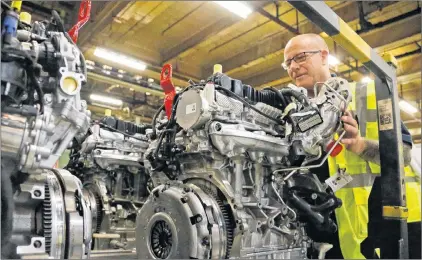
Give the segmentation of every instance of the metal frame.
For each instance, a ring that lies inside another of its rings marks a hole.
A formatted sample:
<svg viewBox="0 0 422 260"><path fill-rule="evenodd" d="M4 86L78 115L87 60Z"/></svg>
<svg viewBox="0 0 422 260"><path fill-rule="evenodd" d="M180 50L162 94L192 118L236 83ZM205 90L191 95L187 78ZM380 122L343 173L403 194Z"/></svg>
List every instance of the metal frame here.
<svg viewBox="0 0 422 260"><path fill-rule="evenodd" d="M382 211L370 215L369 238L373 248L379 247L381 252L381 258L398 259L408 258L408 240L405 192L404 167L402 148L401 122L398 104L398 96L396 72L394 67L388 64L351 28L328 6L323 1L289 1L289 3L329 35L349 53L356 59L360 61L371 71L376 75L375 83L377 103L380 154L381 166L381 176L377 182L371 194L370 202L377 203L373 197L377 192L382 201L377 204L382 205ZM382 224L375 232L372 223Z"/></svg>

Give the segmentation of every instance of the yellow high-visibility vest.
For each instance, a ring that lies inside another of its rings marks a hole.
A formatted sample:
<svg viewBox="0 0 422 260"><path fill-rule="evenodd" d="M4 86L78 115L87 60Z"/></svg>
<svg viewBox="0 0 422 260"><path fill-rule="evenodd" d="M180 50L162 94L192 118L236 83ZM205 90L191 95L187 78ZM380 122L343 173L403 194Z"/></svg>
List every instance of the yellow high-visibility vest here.
<svg viewBox="0 0 422 260"><path fill-rule="evenodd" d="M345 259L362 259L366 258L360 252L360 245L367 236L368 232L367 228L368 222L368 199L376 176L380 174L380 166L374 163L365 161L355 154L345 149L341 153L335 157L330 157L328 161L329 165L330 176L336 174L339 168L345 168L347 173L353 177L353 180L344 187L335 192L335 195L343 201L343 206L335 210L338 227L339 240L342 253ZM378 124L375 89L374 81L366 84L355 83L351 83L353 99L348 109L358 116L360 134L367 139L378 140ZM408 222L414 222L421 221L421 192L420 183L409 166L405 168L406 194L406 201L409 212Z"/></svg>

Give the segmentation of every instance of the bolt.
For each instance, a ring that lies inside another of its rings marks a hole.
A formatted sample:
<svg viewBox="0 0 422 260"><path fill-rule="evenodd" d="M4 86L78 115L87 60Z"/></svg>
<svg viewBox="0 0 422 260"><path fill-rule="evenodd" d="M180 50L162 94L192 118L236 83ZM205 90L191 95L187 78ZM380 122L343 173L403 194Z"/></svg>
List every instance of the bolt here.
<svg viewBox="0 0 422 260"><path fill-rule="evenodd" d="M187 197L182 197L181 199L182 203L187 203L189 200L189 198Z"/></svg>
<svg viewBox="0 0 422 260"><path fill-rule="evenodd" d="M184 187L183 191L184 190L186 192L190 192L191 191L189 187Z"/></svg>
<svg viewBox="0 0 422 260"><path fill-rule="evenodd" d="M35 198L36 197L40 197L41 195L41 191L39 190L35 190L34 193Z"/></svg>
<svg viewBox="0 0 422 260"><path fill-rule="evenodd" d="M197 223L201 222L202 220L202 216L200 215L198 215L196 219Z"/></svg>
<svg viewBox="0 0 422 260"><path fill-rule="evenodd" d="M208 237L204 237L202 240L202 245L209 245L210 243L209 238Z"/></svg>
<svg viewBox="0 0 422 260"><path fill-rule="evenodd" d="M44 98L46 103L48 103L48 104L52 102L52 97L49 95L45 95L45 97Z"/></svg>
<svg viewBox="0 0 422 260"><path fill-rule="evenodd" d="M312 199L315 200L316 200L318 196L317 195L316 193L313 193L311 196Z"/></svg>
<svg viewBox="0 0 422 260"><path fill-rule="evenodd" d="M220 132L222 128L221 124L217 123L215 126L215 130L218 132L219 130Z"/></svg>
<svg viewBox="0 0 422 260"><path fill-rule="evenodd" d="M38 240L36 240L36 242L35 240L33 244L35 248L40 248L42 244L42 242Z"/></svg>

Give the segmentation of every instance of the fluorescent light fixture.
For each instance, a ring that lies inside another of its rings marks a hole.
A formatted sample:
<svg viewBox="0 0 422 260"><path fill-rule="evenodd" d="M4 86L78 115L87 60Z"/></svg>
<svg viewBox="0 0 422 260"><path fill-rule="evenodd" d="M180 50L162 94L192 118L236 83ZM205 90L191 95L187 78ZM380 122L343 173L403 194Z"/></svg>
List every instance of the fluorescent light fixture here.
<svg viewBox="0 0 422 260"><path fill-rule="evenodd" d="M85 62L88 66L89 65L95 66L95 62L90 60L86 60Z"/></svg>
<svg viewBox="0 0 422 260"><path fill-rule="evenodd" d="M152 94L149 92L144 93L148 96Z"/></svg>
<svg viewBox="0 0 422 260"><path fill-rule="evenodd" d="M107 65L103 65L103 67L102 65L103 69L108 70L112 70L112 67Z"/></svg>
<svg viewBox="0 0 422 260"><path fill-rule="evenodd" d="M328 60L329 65L334 66L338 65L340 63L338 59L334 56L330 54L329 53Z"/></svg>
<svg viewBox="0 0 422 260"><path fill-rule="evenodd" d="M245 19L248 15L252 13L252 9L248 6L238 1L213 1L217 4L225 8L231 12Z"/></svg>
<svg viewBox="0 0 422 260"><path fill-rule="evenodd" d="M86 67L87 69L92 70L94 69L94 66L90 65L87 64Z"/></svg>
<svg viewBox="0 0 422 260"><path fill-rule="evenodd" d="M95 56L126 66L134 69L141 70L145 70L146 68L146 64L140 61L130 57L114 52L107 50L102 48L96 47L94 54Z"/></svg>
<svg viewBox="0 0 422 260"><path fill-rule="evenodd" d="M121 74L116 75L120 78L123 78L123 75Z"/></svg>
<svg viewBox="0 0 422 260"><path fill-rule="evenodd" d="M399 105L400 108L405 112L409 114L413 114L419 111L418 110L417 108L416 108L408 102L404 100L400 100Z"/></svg>
<svg viewBox="0 0 422 260"><path fill-rule="evenodd" d="M154 79L150 78L148 78L148 82L153 83L154 81Z"/></svg>
<svg viewBox="0 0 422 260"><path fill-rule="evenodd" d="M364 83L368 83L372 81L372 79L370 77L366 76L360 80L362 81L360 82Z"/></svg>
<svg viewBox="0 0 422 260"><path fill-rule="evenodd" d="M121 100L108 97L95 94L91 94L90 97L91 100L98 102L109 104L117 106L120 106L124 103Z"/></svg>
<svg viewBox="0 0 422 260"><path fill-rule="evenodd" d="M112 73L108 70L104 70L103 68L102 72L105 74L109 75Z"/></svg>

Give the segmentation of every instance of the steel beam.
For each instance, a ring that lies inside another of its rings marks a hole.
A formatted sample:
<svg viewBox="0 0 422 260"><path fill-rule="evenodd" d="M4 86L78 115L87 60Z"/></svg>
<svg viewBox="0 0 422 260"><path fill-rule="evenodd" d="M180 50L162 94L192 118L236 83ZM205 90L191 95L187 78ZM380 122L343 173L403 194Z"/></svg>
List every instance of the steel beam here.
<svg viewBox="0 0 422 260"><path fill-rule="evenodd" d="M287 31L286 30L285 32L279 33L265 39L261 39L258 44L240 53L221 62L221 63L226 74L231 76L238 71L247 69L249 67L265 61L264 57L271 57L280 53L283 53L283 49L289 39L295 35ZM336 12L348 22L358 19L358 16L356 12L349 12L357 4L353 2L347 2L336 8ZM316 32L321 32L320 28L306 19L300 22L299 30L301 33ZM373 12L378 9L375 7L371 7L367 12ZM203 69L209 72L208 73L212 71L212 66Z"/></svg>
<svg viewBox="0 0 422 260"><path fill-rule="evenodd" d="M383 221L383 225L380 231L383 239L380 245L381 253L381 258L401 259L408 258L409 254L408 249L408 245L407 222L405 217L406 207L403 154L400 152L402 148L401 122L398 101L397 79L395 70L389 65L351 28L332 10L323 2L316 2L306 1L302 2L288 1L303 14L322 29L355 58L365 64L376 76L375 83L377 103L381 168L381 200Z"/></svg>
<svg viewBox="0 0 422 260"><path fill-rule="evenodd" d="M299 34L299 32L297 29L292 27L278 18L278 17L272 15L266 11L262 8L256 8L256 11L260 14L267 18L283 27L289 31L295 34Z"/></svg>
<svg viewBox="0 0 422 260"><path fill-rule="evenodd" d="M79 34L78 45L82 46L85 44L92 38L93 34L97 33L103 30L104 28L112 23L114 15L118 13L126 7L130 3L125 1L119 2L121 1L111 1L105 3L101 1L92 1L91 19L90 20L95 22L88 22L81 30Z"/></svg>

